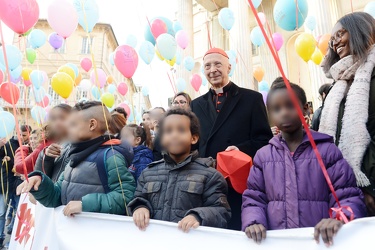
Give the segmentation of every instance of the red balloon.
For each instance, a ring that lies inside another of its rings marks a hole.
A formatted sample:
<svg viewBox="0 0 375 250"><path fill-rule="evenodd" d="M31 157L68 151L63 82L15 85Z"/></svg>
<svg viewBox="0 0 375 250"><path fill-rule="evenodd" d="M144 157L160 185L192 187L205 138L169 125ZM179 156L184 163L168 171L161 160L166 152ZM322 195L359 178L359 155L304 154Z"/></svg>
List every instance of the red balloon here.
<svg viewBox="0 0 375 250"><path fill-rule="evenodd" d="M159 35L166 33L167 33L168 29L167 24L166 26L165 22L160 19L156 19L152 22L151 27L151 31L156 41Z"/></svg>
<svg viewBox="0 0 375 250"><path fill-rule="evenodd" d="M2 98L6 101L11 104L16 104L18 101L20 97L20 91L18 87L15 84L8 82L1 84L0 89L0 94Z"/></svg>
<svg viewBox="0 0 375 250"><path fill-rule="evenodd" d="M198 74L194 74L191 79L191 84L192 86L195 90L196 91L198 92L202 84L202 79L200 75Z"/></svg>
<svg viewBox="0 0 375 250"><path fill-rule="evenodd" d="M136 51L131 47L127 45L123 45L121 46L120 46L115 50L114 61L116 68L121 72L124 77L128 78L132 78L137 68L138 64L138 55Z"/></svg>
<svg viewBox="0 0 375 250"><path fill-rule="evenodd" d="M15 32L19 34L23 34L30 30L37 22L39 18L39 8L38 4L36 0L13 0L9 1L5 0L0 0L0 16L2 21L10 28Z"/></svg>

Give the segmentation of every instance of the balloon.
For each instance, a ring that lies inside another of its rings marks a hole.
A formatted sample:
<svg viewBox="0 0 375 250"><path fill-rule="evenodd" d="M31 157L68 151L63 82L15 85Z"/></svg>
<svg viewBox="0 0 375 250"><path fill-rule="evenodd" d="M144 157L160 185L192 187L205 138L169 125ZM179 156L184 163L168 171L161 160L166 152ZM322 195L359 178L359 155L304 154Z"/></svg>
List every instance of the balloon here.
<svg viewBox="0 0 375 250"><path fill-rule="evenodd" d="M124 108L126 112L128 115L129 116L130 116L132 112L131 111L130 106L129 108L128 104L124 103L122 103L118 106Z"/></svg>
<svg viewBox="0 0 375 250"><path fill-rule="evenodd" d="M29 63L32 64L35 62L36 58L36 52L35 50L31 48L27 48L26 51L26 56Z"/></svg>
<svg viewBox="0 0 375 250"><path fill-rule="evenodd" d="M219 22L223 29L228 30L229 30L233 27L235 20L234 14L232 10L228 8L222 8L219 13L218 16L218 18Z"/></svg>
<svg viewBox="0 0 375 250"><path fill-rule="evenodd" d="M176 33L181 30L183 30L182 24L178 21L175 21L173 24L173 28L175 33Z"/></svg>
<svg viewBox="0 0 375 250"><path fill-rule="evenodd" d="M95 0L74 0L73 3L75 9L77 14L78 14L78 22L83 29L85 30L83 31L90 33L93 29L96 24L99 20L99 8Z"/></svg>
<svg viewBox="0 0 375 250"><path fill-rule="evenodd" d="M51 79L51 85L53 90L59 95L63 98L66 99L69 97L73 90L74 85L73 80L69 75L63 72L56 72Z"/></svg>
<svg viewBox="0 0 375 250"><path fill-rule="evenodd" d="M49 5L48 10L47 20L53 30L57 32L61 37L65 38L69 37L76 29L78 25L78 16L76 11L72 3L66 0L55 0Z"/></svg>
<svg viewBox="0 0 375 250"><path fill-rule="evenodd" d="M31 115L34 120L39 124L42 124L45 120L45 118L47 114L44 108L39 106L34 106L31 110Z"/></svg>
<svg viewBox="0 0 375 250"><path fill-rule="evenodd" d="M114 94L115 93L117 88L116 89L116 85L112 84L107 87L107 91L112 94Z"/></svg>
<svg viewBox="0 0 375 250"><path fill-rule="evenodd" d="M4 78L4 74L2 70L0 70L0 84L3 82Z"/></svg>
<svg viewBox="0 0 375 250"><path fill-rule="evenodd" d="M256 27L252 29L250 37L252 42L255 46L260 46L264 44L265 43L265 39L261 30L259 26Z"/></svg>
<svg viewBox="0 0 375 250"><path fill-rule="evenodd" d="M107 107L112 108L112 106L113 106L115 102L115 98L113 94L109 93L103 93L103 94L100 99L101 99L101 100Z"/></svg>
<svg viewBox="0 0 375 250"><path fill-rule="evenodd" d="M155 46L155 53L160 60L163 61L164 61L164 59L161 55L157 48Z"/></svg>
<svg viewBox="0 0 375 250"><path fill-rule="evenodd" d="M37 22L39 18L39 8L38 4L36 0L13 0L9 1L3 0L0 3L0 12L1 20L10 28L15 32L19 34L23 34L31 29Z"/></svg>
<svg viewBox="0 0 375 250"><path fill-rule="evenodd" d="M54 32L50 34L48 40L50 44L53 48L57 50L57 49L61 48L64 42L64 38L59 35L55 32Z"/></svg>
<svg viewBox="0 0 375 250"><path fill-rule="evenodd" d="M229 74L227 75L230 77L232 77L235 71L237 65L238 64L235 63L231 64L231 70Z"/></svg>
<svg viewBox="0 0 375 250"><path fill-rule="evenodd" d="M125 45L127 45L133 48L136 48L137 44L137 40L136 36L130 34L130 35L127 36L126 40Z"/></svg>
<svg viewBox="0 0 375 250"><path fill-rule="evenodd" d="M73 79L71 80L75 80L75 77L76 79L75 73L73 69L67 65L65 65L61 66L58 70L58 72L62 72L67 74L68 75Z"/></svg>
<svg viewBox="0 0 375 250"><path fill-rule="evenodd" d="M152 43L148 41L143 41L140 46L139 50L139 54L142 60L148 65L151 63L154 57L155 53L154 47Z"/></svg>
<svg viewBox="0 0 375 250"><path fill-rule="evenodd" d="M252 0L252 2L255 8L258 8L260 5L262 1L263 0ZM250 6L247 0L246 1L246 3Z"/></svg>
<svg viewBox="0 0 375 250"><path fill-rule="evenodd" d="M313 61L316 65L320 65L323 59L323 55L321 51L320 51L317 47L311 57L311 61Z"/></svg>
<svg viewBox="0 0 375 250"><path fill-rule="evenodd" d="M298 0L298 11L295 10L297 5L296 0L277 0L274 6L273 13L274 19L277 25L281 28L287 31L291 31L295 30L303 25L308 13L308 5L307 0ZM296 13L298 13L298 18L297 18ZM297 21L298 19L298 28L297 25Z"/></svg>
<svg viewBox="0 0 375 250"><path fill-rule="evenodd" d="M313 31L316 27L316 20L315 16L307 16L305 20L305 26L311 31Z"/></svg>
<svg viewBox="0 0 375 250"><path fill-rule="evenodd" d="M282 35L280 33L276 32L272 35L272 36L274 44L276 51L279 51L283 45L284 41Z"/></svg>
<svg viewBox="0 0 375 250"><path fill-rule="evenodd" d="M172 60L175 57L177 49L177 46L175 38L172 35L168 34L162 34L157 38L156 42L156 46L162 57L168 60Z"/></svg>
<svg viewBox="0 0 375 250"><path fill-rule="evenodd" d="M112 66L116 65L114 63L114 52L113 52L109 54L109 62Z"/></svg>
<svg viewBox="0 0 375 250"><path fill-rule="evenodd" d="M5 111L1 110L3 111L0 111L0 138L5 138L11 135L12 135L13 132L15 127L15 117L9 112Z"/></svg>
<svg viewBox="0 0 375 250"><path fill-rule="evenodd" d="M266 104L268 95L268 92L264 91L260 91L261 95L262 93L264 103Z"/></svg>
<svg viewBox="0 0 375 250"><path fill-rule="evenodd" d="M75 77L78 77L79 73L79 69L78 68L75 64L71 63L67 63L66 66L71 67L69 68L73 69Z"/></svg>
<svg viewBox="0 0 375 250"><path fill-rule="evenodd" d="M157 17L150 20L151 25L153 21L157 19L161 20L162 21L166 24L167 28L167 33L173 36L175 36L175 32L173 28L173 23L168 18L162 17ZM156 39L151 31L151 29L150 24L147 24L145 28L144 36L146 40L150 42L155 45L155 39Z"/></svg>
<svg viewBox="0 0 375 250"><path fill-rule="evenodd" d="M329 43L331 36L330 34L325 34L321 36L318 43L318 47L320 51L321 51L323 55L326 55L327 52L329 47Z"/></svg>
<svg viewBox="0 0 375 250"><path fill-rule="evenodd" d="M185 90L187 86L186 81L182 78L178 78L176 84L176 85L178 92L182 92L185 91Z"/></svg>
<svg viewBox="0 0 375 250"><path fill-rule="evenodd" d="M20 95L20 91L18 87L14 84L10 82L4 82L6 83L2 83L0 87L0 94L3 99L7 102L11 104L15 104L18 102Z"/></svg>
<svg viewBox="0 0 375 250"><path fill-rule="evenodd" d="M259 82L258 88L261 93L263 91L268 93L268 92L270 88L268 82L267 82L263 80L264 81Z"/></svg>
<svg viewBox="0 0 375 250"><path fill-rule="evenodd" d="M42 102L45 96L46 96L46 92L44 88L40 88L38 89L34 87L32 91L33 94L35 99L35 102L38 103Z"/></svg>
<svg viewBox="0 0 375 250"><path fill-rule="evenodd" d="M31 82L36 90L37 89L38 89L43 85L44 81L44 76L43 71L37 70L35 70L31 72L30 77Z"/></svg>
<svg viewBox="0 0 375 250"><path fill-rule="evenodd" d="M177 51L176 54L176 64L179 65L181 64L182 60L182 55L180 51Z"/></svg>
<svg viewBox="0 0 375 250"><path fill-rule="evenodd" d="M365 6L364 11L365 12L371 15L375 18L375 2L373 1L370 2Z"/></svg>
<svg viewBox="0 0 375 250"><path fill-rule="evenodd" d="M185 49L188 45L188 43L189 41L187 32L183 30L181 30L176 33L176 41L177 43L180 48Z"/></svg>
<svg viewBox="0 0 375 250"><path fill-rule="evenodd" d="M37 105L44 108L48 106L51 100L51 97L49 95L45 94L41 102L37 102L36 105Z"/></svg>
<svg viewBox="0 0 375 250"><path fill-rule="evenodd" d="M22 67L20 64L18 67L13 70L10 71L11 78L15 80L19 80L17 81L13 81L11 82L16 83L20 81L21 73L22 75Z"/></svg>
<svg viewBox="0 0 375 250"><path fill-rule="evenodd" d="M113 77L110 75L108 77L107 75L106 81L108 84L112 84L114 81Z"/></svg>
<svg viewBox="0 0 375 250"><path fill-rule="evenodd" d="M259 82L261 82L263 78L265 73L264 69L260 66L257 66L253 71L253 75L255 79Z"/></svg>
<svg viewBox="0 0 375 250"><path fill-rule="evenodd" d="M191 79L191 84L192 86L195 90L196 91L198 92L200 87L201 87L202 83L202 79L200 75L198 74L194 74Z"/></svg>
<svg viewBox="0 0 375 250"><path fill-rule="evenodd" d="M149 95L149 87L145 85L146 86L143 86L141 91L143 96L145 96L145 97Z"/></svg>
<svg viewBox="0 0 375 250"><path fill-rule="evenodd" d="M91 81L87 79L83 79L79 85L80 90L85 91L91 90L90 89L90 88L92 85Z"/></svg>
<svg viewBox="0 0 375 250"><path fill-rule="evenodd" d="M306 62L310 60L311 57L315 50L316 44L316 42L314 38L311 34L305 33L301 33L297 38L295 42L295 47L296 51L301 58Z"/></svg>
<svg viewBox="0 0 375 250"><path fill-rule="evenodd" d="M32 84L30 80L24 80L23 82L26 87L32 86L30 85Z"/></svg>
<svg viewBox="0 0 375 250"><path fill-rule="evenodd" d="M189 71L193 71L191 70L193 69L195 65L195 61L194 60L191 56L187 56L186 58L185 56L184 63L185 68Z"/></svg>
<svg viewBox="0 0 375 250"><path fill-rule="evenodd" d="M205 86L207 85L208 81L206 77L202 77L202 85Z"/></svg>
<svg viewBox="0 0 375 250"><path fill-rule="evenodd" d="M82 75L80 72L74 81L74 86L78 86L80 83L82 79Z"/></svg>
<svg viewBox="0 0 375 250"><path fill-rule="evenodd" d="M97 100L99 100L101 95L100 90L97 86L92 86L91 89L92 96Z"/></svg>
<svg viewBox="0 0 375 250"><path fill-rule="evenodd" d="M264 13L262 12L258 12L258 15L260 20L263 26L264 24L265 26L267 19L266 21L266 17Z"/></svg>
<svg viewBox="0 0 375 250"><path fill-rule="evenodd" d="M23 68L22 71L21 75L24 81L26 81L30 80L30 75L32 71L32 69L28 68Z"/></svg>
<svg viewBox="0 0 375 250"><path fill-rule="evenodd" d="M92 68L92 63L91 59L87 58L82 58L84 59L81 59L80 63L82 68L87 72L91 70L90 69Z"/></svg>
<svg viewBox="0 0 375 250"><path fill-rule="evenodd" d="M20 51L16 46L10 45L5 45L6 55L8 63L9 69L12 70L13 70L18 67L21 63L22 59L22 55ZM3 50L3 48L0 48L0 63L4 65L5 66L6 64L4 55Z"/></svg>
<svg viewBox="0 0 375 250"><path fill-rule="evenodd" d="M138 56L135 50L131 47L127 45L123 45L118 47L115 51L114 61L115 61L116 68L121 72L124 77L128 78L132 78L137 68L138 64Z"/></svg>
<svg viewBox="0 0 375 250"><path fill-rule="evenodd" d="M172 68L176 62L176 57L175 57L171 60L165 60Z"/></svg>
<svg viewBox="0 0 375 250"><path fill-rule="evenodd" d="M230 77L233 76L234 72L236 68L236 59L237 53L233 50L228 50L230 51L226 51L226 52L229 57L229 61L231 65L231 70L229 74ZM203 73L204 75L204 70Z"/></svg>
<svg viewBox="0 0 375 250"><path fill-rule="evenodd" d="M95 73L95 70L92 70L90 74L90 79L93 85L96 86L100 86L100 88L103 88L105 86L106 82L107 76L103 69L97 68Z"/></svg>
<svg viewBox="0 0 375 250"><path fill-rule="evenodd" d="M38 29L33 29L28 36L28 40L32 48L36 49L41 47L45 44L47 39L46 35L42 30Z"/></svg>
<svg viewBox="0 0 375 250"><path fill-rule="evenodd" d="M128 91L128 87L126 83L122 82L123 83L120 83L117 87L118 92L123 96L124 96L126 95Z"/></svg>
<svg viewBox="0 0 375 250"><path fill-rule="evenodd" d="M155 19L151 24L151 31L155 39L156 39L162 34L167 33L168 29L166 24L161 20L159 19Z"/></svg>

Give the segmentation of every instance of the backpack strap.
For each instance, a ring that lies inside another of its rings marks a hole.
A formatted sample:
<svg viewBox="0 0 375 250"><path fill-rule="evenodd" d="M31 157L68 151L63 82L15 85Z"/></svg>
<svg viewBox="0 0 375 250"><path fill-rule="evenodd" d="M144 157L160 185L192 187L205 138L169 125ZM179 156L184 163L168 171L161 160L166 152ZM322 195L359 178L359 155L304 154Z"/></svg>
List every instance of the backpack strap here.
<svg viewBox="0 0 375 250"><path fill-rule="evenodd" d="M110 192L110 189L108 183L108 176L106 162L108 154L108 153L111 148L105 148L97 151L99 152L97 153L95 158L97 159L96 164L97 169L99 177L103 187L106 194Z"/></svg>

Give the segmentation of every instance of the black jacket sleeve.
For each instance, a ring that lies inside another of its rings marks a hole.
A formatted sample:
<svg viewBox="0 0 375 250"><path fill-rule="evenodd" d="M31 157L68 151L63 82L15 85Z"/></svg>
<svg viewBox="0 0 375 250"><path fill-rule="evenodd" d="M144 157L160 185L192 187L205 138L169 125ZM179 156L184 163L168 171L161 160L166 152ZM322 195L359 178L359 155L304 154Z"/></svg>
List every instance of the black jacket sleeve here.
<svg viewBox="0 0 375 250"><path fill-rule="evenodd" d="M143 193L142 191L145 185L144 172L142 172L142 173L138 179L138 182L136 190L134 194L134 198L128 205L129 210L130 208L130 213L133 214L135 210L141 207L143 207L147 208L150 212L150 218L154 218L153 217L154 212L151 204L147 198L147 193Z"/></svg>
<svg viewBox="0 0 375 250"><path fill-rule="evenodd" d="M50 157L46 155L45 156L44 150L42 150L37 158L34 170L37 170L42 172L48 176L50 178L52 178L54 166L55 164L55 158Z"/></svg>

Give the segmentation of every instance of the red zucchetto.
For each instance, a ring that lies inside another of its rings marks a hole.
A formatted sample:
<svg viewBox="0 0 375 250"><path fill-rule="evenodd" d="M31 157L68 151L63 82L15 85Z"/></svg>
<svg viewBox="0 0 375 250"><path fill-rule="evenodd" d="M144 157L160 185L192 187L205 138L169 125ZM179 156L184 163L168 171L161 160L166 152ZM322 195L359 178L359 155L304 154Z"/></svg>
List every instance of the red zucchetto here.
<svg viewBox="0 0 375 250"><path fill-rule="evenodd" d="M204 59L206 55L211 54L220 54L225 57L229 59L229 57L225 51L219 48L212 48L208 50L203 57L203 59Z"/></svg>

